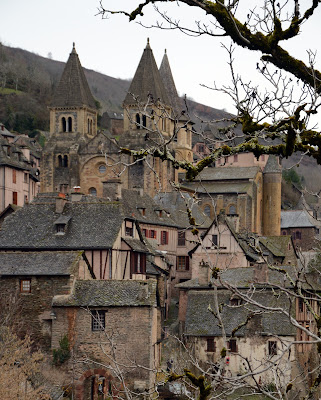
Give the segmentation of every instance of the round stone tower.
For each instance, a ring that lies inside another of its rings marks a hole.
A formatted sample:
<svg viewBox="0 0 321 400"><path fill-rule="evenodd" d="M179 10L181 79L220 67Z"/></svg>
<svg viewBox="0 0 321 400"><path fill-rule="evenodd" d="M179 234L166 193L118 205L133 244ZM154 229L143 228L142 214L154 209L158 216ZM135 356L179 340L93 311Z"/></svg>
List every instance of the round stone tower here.
<svg viewBox="0 0 321 400"><path fill-rule="evenodd" d="M279 163L279 158L273 155L270 155L267 162L263 172L263 236L280 236L281 211L281 191L282 169Z"/></svg>

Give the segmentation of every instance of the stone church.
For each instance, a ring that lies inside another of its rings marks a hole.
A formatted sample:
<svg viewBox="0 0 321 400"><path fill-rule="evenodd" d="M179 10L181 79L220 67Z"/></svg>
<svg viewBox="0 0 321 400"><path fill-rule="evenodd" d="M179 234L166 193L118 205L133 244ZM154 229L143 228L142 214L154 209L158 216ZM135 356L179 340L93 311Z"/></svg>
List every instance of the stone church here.
<svg viewBox="0 0 321 400"><path fill-rule="evenodd" d="M193 130L193 122L187 117L187 113L177 92L166 52L166 50L159 70L148 40L135 74L124 100L123 126L122 133L116 138L107 130L97 131L97 113L96 102L91 93L75 47L72 49L50 107L50 137L43 152L41 191L70 193L77 186L82 193L115 198L114 193L121 187L127 189L141 189L147 194L153 197L160 192L169 192L173 190L171 183L181 183L182 189L196 195L205 214L213 218L223 210L234 221L236 230L252 232L263 235L280 235L281 185L281 168L276 158L267 157L263 165L241 163L244 158L248 159L248 152L234 157L232 166L221 167L219 161L216 167L206 168L194 182L190 183L179 180L182 171L174 168L172 163L152 155L158 151L168 151L175 160L193 162L192 140ZM121 152L120 148L138 150L138 155L134 158L126 150Z"/></svg>
<svg viewBox="0 0 321 400"><path fill-rule="evenodd" d="M121 183L124 189L140 188L153 197L158 190L165 192L171 190L169 182L177 182L178 173L169 162L144 154L135 158L127 154L120 153L120 148L128 148L137 150L149 148L151 153L158 149L163 150L167 142L174 158L181 160L192 161L192 124L179 109L179 100L166 53L159 71L148 41L123 104L124 108L123 132L117 142L107 131L97 131L97 113L96 104L88 85L74 45L67 62L58 86L54 94L50 108L50 137L43 152L41 192L58 191L68 193L75 187L80 187L82 193L103 196L103 182L109 182L112 189L114 183Z"/></svg>

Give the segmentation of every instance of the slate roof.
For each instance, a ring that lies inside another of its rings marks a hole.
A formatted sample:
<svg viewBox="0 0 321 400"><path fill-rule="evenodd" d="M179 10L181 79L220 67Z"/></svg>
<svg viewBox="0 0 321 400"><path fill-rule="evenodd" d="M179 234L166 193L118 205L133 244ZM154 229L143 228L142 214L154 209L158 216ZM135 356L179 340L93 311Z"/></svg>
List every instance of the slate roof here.
<svg viewBox="0 0 321 400"><path fill-rule="evenodd" d="M181 227L186 228L190 227L189 217L188 219L186 204L192 212L192 214L196 221L196 224L203 228L206 228L210 226L212 222L210 218L205 215L202 210L195 201L190 195L189 193L169 192L167 193L158 193L154 198L155 202L157 203L168 212L173 220Z"/></svg>
<svg viewBox="0 0 321 400"><path fill-rule="evenodd" d="M77 53L74 46L65 67L59 83L55 91L51 104L52 107L79 107L86 106L93 109L96 109L95 101L92 95L86 78Z"/></svg>
<svg viewBox="0 0 321 400"><path fill-rule="evenodd" d="M148 253L150 252L148 248L145 246L143 242L142 242L138 239L126 237L122 237L122 239L132 250L137 252Z"/></svg>
<svg viewBox="0 0 321 400"><path fill-rule="evenodd" d="M185 182L180 185L182 189L190 190L194 191L198 193L203 193L207 194L210 193L214 194L229 193L249 193L252 187L252 183L250 182L243 183L239 182L226 182L220 183L207 181L201 182L193 181L195 182ZM221 168L224 169L226 168Z"/></svg>
<svg viewBox="0 0 321 400"><path fill-rule="evenodd" d="M53 306L67 306L90 307L107 307L111 306L115 307L132 306L156 306L156 280L150 279L146 281L126 280L94 280L90 281L80 280L76 281L73 291L71 295L58 295L53 298Z"/></svg>
<svg viewBox="0 0 321 400"><path fill-rule="evenodd" d="M5 219L0 232L0 249L74 249L111 248L120 230L124 217L120 204L96 198L92 196L83 196L81 201L67 202L65 206L62 214L56 213L55 203L56 203L57 194L53 193L45 193L40 195L29 204L18 210ZM54 224L60 217L71 217L68 223L66 233L57 235Z"/></svg>
<svg viewBox="0 0 321 400"><path fill-rule="evenodd" d="M286 256L287 248L290 241L291 243L291 237L286 235L281 235L283 236L272 236L260 237L259 239L260 243L268 249L274 256L279 257L284 257Z"/></svg>
<svg viewBox="0 0 321 400"><path fill-rule="evenodd" d="M202 291L193 290L188 293L188 300L185 327L185 335L190 336L222 336L222 331L217 318L208 310L209 306L215 312L214 297L214 290ZM290 323L288 318L284 314L275 312L271 313L265 311L261 316L257 316L244 327L244 326L235 333L235 337L246 336L249 332L253 323L255 324L255 335L267 334L285 336L292 336L296 334L296 330ZM227 291L218 291L218 298L219 304L224 304L222 314L222 318L227 336L231 336L233 329L237 328L241 323L246 321L247 315L253 310L259 310L252 305L246 305L245 303L238 307L229 307L228 305L231 297L231 293ZM254 300L269 307L290 307L284 295L275 296L273 292L268 290L263 290L252 295Z"/></svg>
<svg viewBox="0 0 321 400"><path fill-rule="evenodd" d="M124 215L129 218L133 218L142 223L166 226L177 227L177 223L169 216L166 213L163 208L156 203L151 197L144 193L140 194L138 190L132 190L122 189L122 199L121 201L123 205ZM156 213L162 210L161 217ZM143 209L145 210L143 216L141 211L139 211Z"/></svg>
<svg viewBox="0 0 321 400"><path fill-rule="evenodd" d="M253 167L209 167L204 169L200 174L198 178L203 181L209 180L214 181L237 180L247 180L254 179L259 171L261 167L255 166Z"/></svg>
<svg viewBox="0 0 321 400"><path fill-rule="evenodd" d="M264 168L263 174L264 173L280 173L282 169L280 165L279 164L278 159L279 158L274 155L269 155L268 160Z"/></svg>
<svg viewBox="0 0 321 400"><path fill-rule="evenodd" d="M173 77L168 58L166 49L159 69L159 73L169 98L170 104L177 115L181 114L182 110L186 108L182 103L181 99L179 98Z"/></svg>
<svg viewBox="0 0 321 400"><path fill-rule="evenodd" d="M39 252L0 252L0 276L68 276L74 273L76 263L82 258L82 252L80 251L54 252L43 251Z"/></svg>
<svg viewBox="0 0 321 400"><path fill-rule="evenodd" d="M312 228L310 227L315 227L319 225L318 221L313 218L306 210L292 210L288 211L281 211L281 229L292 228L307 227Z"/></svg>
<svg viewBox="0 0 321 400"><path fill-rule="evenodd" d="M137 97L139 102L146 102L149 95L152 96L153 101L155 102L159 99L163 104L170 105L166 90L164 86L150 46L148 40L135 74L127 94L124 101L124 106L129 105L137 105L137 101L133 96Z"/></svg>

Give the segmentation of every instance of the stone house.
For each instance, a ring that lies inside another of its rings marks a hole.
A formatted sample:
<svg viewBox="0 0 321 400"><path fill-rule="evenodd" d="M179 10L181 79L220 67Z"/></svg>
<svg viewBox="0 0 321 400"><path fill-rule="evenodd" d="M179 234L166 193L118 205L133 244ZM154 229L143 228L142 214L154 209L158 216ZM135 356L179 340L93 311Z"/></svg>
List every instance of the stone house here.
<svg viewBox="0 0 321 400"><path fill-rule="evenodd" d="M0 298L2 309L9 313L14 303L16 308L12 312L20 316L15 319L15 327L20 335L29 334L36 346L47 352L51 349L51 333L54 316L52 308L52 300L55 295L69 295L77 279L93 279L94 277L83 251L32 251L28 252L12 251L8 252L0 252L0 282L1 294ZM14 316L8 315L9 320Z"/></svg>
<svg viewBox="0 0 321 400"><path fill-rule="evenodd" d="M303 252L311 251L315 251L316 245L318 241L317 239L320 233L321 223L313 217L312 213L310 214L307 210L303 209L304 210L295 210L281 211L281 235L288 235L292 236L295 247L299 250Z"/></svg>
<svg viewBox="0 0 321 400"><path fill-rule="evenodd" d="M106 396L118 393L125 390L122 381L132 390L148 393L155 383L156 369L160 361L160 335L156 284L156 280L140 281L126 280L118 281L112 280L108 281L96 280L94 281L77 281L69 295L58 295L53 298L53 310L56 316L52 326L52 348L58 348L60 338L65 335L69 337L70 345L74 355L79 361L74 369L67 367L70 378L75 380L74 400L86 400L102 394Z"/></svg>

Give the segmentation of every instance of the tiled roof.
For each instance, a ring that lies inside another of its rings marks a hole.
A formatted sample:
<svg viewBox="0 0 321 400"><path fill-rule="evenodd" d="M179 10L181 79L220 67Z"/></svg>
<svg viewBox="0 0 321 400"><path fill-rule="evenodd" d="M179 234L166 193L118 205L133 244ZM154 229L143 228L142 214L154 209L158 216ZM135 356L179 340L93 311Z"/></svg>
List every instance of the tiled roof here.
<svg viewBox="0 0 321 400"><path fill-rule="evenodd" d="M43 251L41 252L0 252L0 275L5 276L23 276L27 275L30 276L40 276L44 275L53 276L70 275L74 273L75 265L82 257L82 252L78 251L56 252Z"/></svg>
<svg viewBox="0 0 321 400"><path fill-rule="evenodd" d="M185 334L189 336L222 336L222 330L216 316L209 311L209 306L215 313L214 294L214 290L203 291L193 290L188 293L188 299L185 328ZM251 328L251 324L255 324L256 335L267 334L285 336L292 336L296 334L296 330L289 321L289 318L280 312L275 312L263 311L261 315L252 319L247 325L236 331L235 336L245 336ZM245 321L250 312L254 310L259 310L259 308L252 305L246 304L234 308L228 306L231 296L231 292L223 290L218 292L218 301L220 305L223 305L222 318L225 330L227 336L231 336L233 330ZM253 300L270 307L284 307L285 311L289 309L289 303L284 295L275 296L274 292L267 290L263 290L253 295Z"/></svg>
<svg viewBox="0 0 321 400"><path fill-rule="evenodd" d="M96 110L95 101L92 95L77 53L74 46L65 67L59 83L55 91L51 104L52 107L78 107L86 106Z"/></svg>
<svg viewBox="0 0 321 400"><path fill-rule="evenodd" d="M203 228L206 228L210 226L212 222L210 218L205 215L202 210L195 201L188 193L176 192L169 192L167 193L158 193L154 198L155 202L157 203L168 212L173 220L181 227L186 228L190 227L190 224L187 212L187 206L192 212L192 214L196 221L196 224Z"/></svg>
<svg viewBox="0 0 321 400"><path fill-rule="evenodd" d="M314 227L319 225L318 221L313 218L306 210L291 210L289 211L281 211L281 229L284 228L289 228L310 227Z"/></svg>
<svg viewBox="0 0 321 400"><path fill-rule="evenodd" d="M268 249L274 256L279 257L285 257L289 243L291 243L291 238L292 237L283 235L284 236L272 236L260 237L259 239L260 243Z"/></svg>
<svg viewBox="0 0 321 400"><path fill-rule="evenodd" d="M94 280L90 281L78 280L75 284L73 292L71 295L63 296L55 296L53 300L53 306L68 306L91 307L107 307L111 306L115 307L120 306L156 306L156 280L150 279L146 281L126 280Z"/></svg>
<svg viewBox="0 0 321 400"><path fill-rule="evenodd" d="M133 96L137 97L139 102L147 102L149 95L155 103L159 99L163 104L170 105L170 103L164 86L150 46L148 42L144 51L129 89L124 101L124 105L137 105L137 101Z"/></svg>

